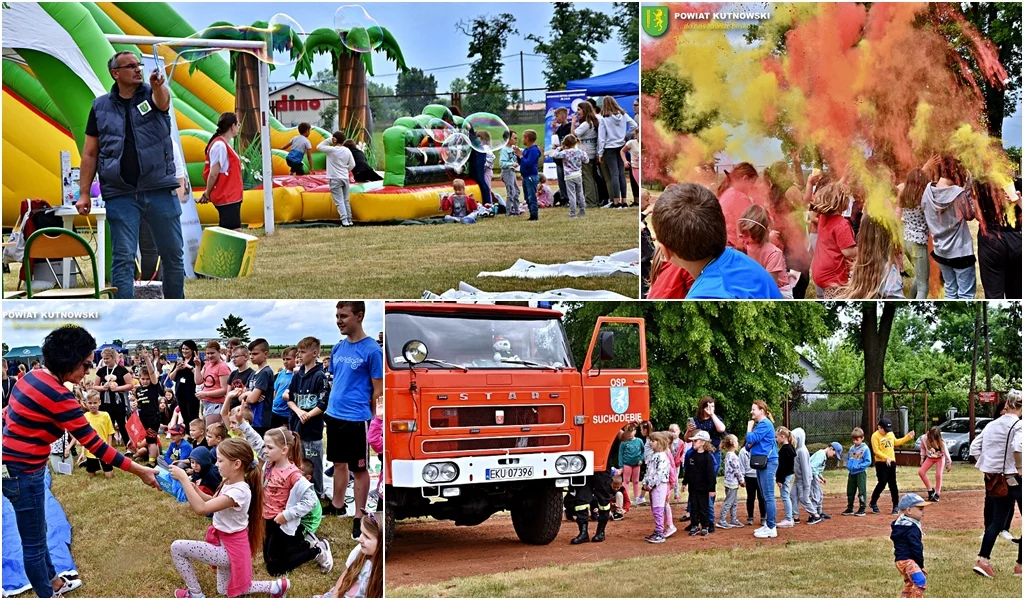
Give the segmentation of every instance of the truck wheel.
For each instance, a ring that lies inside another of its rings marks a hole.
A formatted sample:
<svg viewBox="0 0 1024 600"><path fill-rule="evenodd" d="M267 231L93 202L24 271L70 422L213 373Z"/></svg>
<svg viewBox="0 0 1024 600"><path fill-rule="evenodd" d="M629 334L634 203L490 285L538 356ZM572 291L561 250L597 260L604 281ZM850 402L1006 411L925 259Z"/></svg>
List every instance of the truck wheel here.
<svg viewBox="0 0 1024 600"><path fill-rule="evenodd" d="M523 490L520 495L519 502L511 511L511 517L516 534L522 542L533 545L545 545L550 543L556 538L561 526L562 508L562 491L554 486L548 481L535 486L531 486Z"/></svg>

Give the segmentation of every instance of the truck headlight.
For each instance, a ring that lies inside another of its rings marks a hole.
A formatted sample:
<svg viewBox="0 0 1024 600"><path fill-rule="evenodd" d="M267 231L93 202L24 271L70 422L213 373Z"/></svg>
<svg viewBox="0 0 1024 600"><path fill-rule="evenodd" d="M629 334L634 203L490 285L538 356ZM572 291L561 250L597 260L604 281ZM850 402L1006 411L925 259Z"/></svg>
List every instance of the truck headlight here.
<svg viewBox="0 0 1024 600"><path fill-rule="evenodd" d="M442 462L440 463L432 463L428 464L423 468L422 475L423 480L428 483L445 483L453 481L458 478L459 472L458 466L451 462Z"/></svg>
<svg viewBox="0 0 1024 600"><path fill-rule="evenodd" d="M561 474L574 474L582 472L586 466L586 462L583 456L579 455L566 455L558 458L555 463L556 471Z"/></svg>

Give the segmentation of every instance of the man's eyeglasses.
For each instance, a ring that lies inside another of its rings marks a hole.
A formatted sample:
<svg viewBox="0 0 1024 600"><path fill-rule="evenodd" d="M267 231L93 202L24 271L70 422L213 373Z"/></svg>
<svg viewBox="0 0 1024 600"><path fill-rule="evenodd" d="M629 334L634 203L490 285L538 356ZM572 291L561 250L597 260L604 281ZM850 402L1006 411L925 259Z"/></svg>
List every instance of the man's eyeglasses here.
<svg viewBox="0 0 1024 600"><path fill-rule="evenodd" d="M135 63L131 64L114 67L113 70L124 69L141 70L144 66L140 63Z"/></svg>

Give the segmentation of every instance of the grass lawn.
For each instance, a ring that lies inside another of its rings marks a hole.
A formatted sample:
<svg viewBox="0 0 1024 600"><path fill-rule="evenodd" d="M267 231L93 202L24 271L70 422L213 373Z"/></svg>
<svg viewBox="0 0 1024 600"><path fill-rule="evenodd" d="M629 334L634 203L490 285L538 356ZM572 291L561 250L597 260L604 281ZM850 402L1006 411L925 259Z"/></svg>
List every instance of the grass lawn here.
<svg viewBox="0 0 1024 600"><path fill-rule="evenodd" d="M454 579L435 584L388 588L387 597L619 597L627 595L658 597L726 598L735 597L898 597L902 587L902 578L893 565L892 543L886 538L865 538L812 542L791 542L783 550L771 547L721 549L584 564L554 566ZM997 543L991 557L997 571L997 579L983 579L970 571L978 549L980 530L956 531L932 530L926 522L925 555L929 597L1021 597L1021 580L1011 574L1017 547L1006 543Z"/></svg>
<svg viewBox="0 0 1024 600"><path fill-rule="evenodd" d="M539 222L527 222L526 217L508 218L503 215L471 225L372 226L305 228L280 227L273 236L266 236L262 229L249 231L260 238L251 278L228 280L205 279L185 281L186 298L363 298L420 299L425 290L440 293L457 286L461 280L486 291L541 291L568 287L593 290L605 289L633 298L638 296L638 277L626 277L525 279L476 277L482 271L500 271L508 268L519 258L546 264L589 259L638 246L638 234L635 210L592 209L584 219L569 219L567 207L541 209ZM14 264L11 276L4 276L4 290L16 290L18 265Z"/></svg>
<svg viewBox="0 0 1024 600"><path fill-rule="evenodd" d="M136 477L116 469L113 479L87 477L84 468L76 468L72 476L54 476L52 491L63 506L73 529L72 554L83 581L83 587L71 595L79 597L173 597L174 589L185 587L170 558L170 544L177 539L202 540L210 523L209 519L197 515L185 504L181 504L167 494L144 486ZM344 568L344 562L355 542L351 540L351 519L325 516L317 535L330 541L335 563L334 571L327 575L321 574L317 564L312 561L288 574L292 587L288 596L299 598L324 593L334 584ZM214 571L206 566L194 564L205 595L217 596ZM253 557L255 580L270 579L260 553Z"/></svg>

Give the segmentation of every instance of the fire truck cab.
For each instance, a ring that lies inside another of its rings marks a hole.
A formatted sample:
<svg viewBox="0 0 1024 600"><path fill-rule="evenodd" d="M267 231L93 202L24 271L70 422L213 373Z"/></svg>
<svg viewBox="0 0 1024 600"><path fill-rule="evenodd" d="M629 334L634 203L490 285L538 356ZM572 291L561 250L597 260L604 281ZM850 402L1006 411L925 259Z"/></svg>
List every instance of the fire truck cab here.
<svg viewBox="0 0 1024 600"><path fill-rule="evenodd" d="M563 491L586 484L588 477L609 467L614 440L625 424L649 418L649 398L644 319L600 317L596 323L582 367L576 367L559 311L526 307L440 303L390 303L385 305L385 388L387 541L393 536L395 520L427 516L454 521L456 525L478 525L497 512L508 510L517 536L527 544L548 544L557 536L561 523Z"/></svg>

